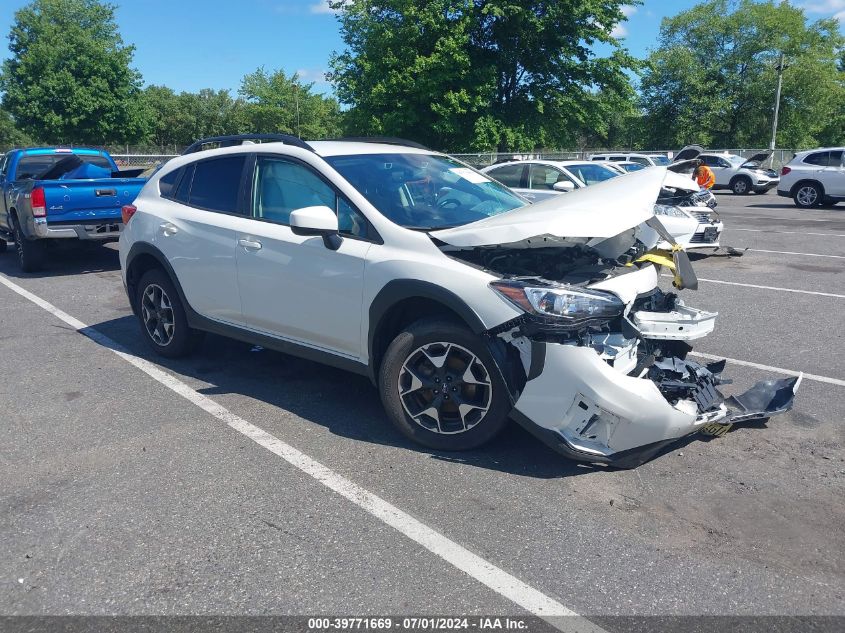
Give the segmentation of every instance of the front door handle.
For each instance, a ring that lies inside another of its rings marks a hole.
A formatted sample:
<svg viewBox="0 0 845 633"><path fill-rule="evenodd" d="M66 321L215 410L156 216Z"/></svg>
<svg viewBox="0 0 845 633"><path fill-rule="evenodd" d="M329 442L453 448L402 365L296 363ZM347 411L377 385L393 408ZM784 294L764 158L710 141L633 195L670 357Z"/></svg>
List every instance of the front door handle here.
<svg viewBox="0 0 845 633"><path fill-rule="evenodd" d="M261 250L262 246L261 242L253 240L243 239L238 239L238 245L246 249L251 250L256 250L254 251Z"/></svg>
<svg viewBox="0 0 845 633"><path fill-rule="evenodd" d="M169 222L165 222L160 225L160 229L161 229L164 236L171 236L176 234L179 230L177 226Z"/></svg>

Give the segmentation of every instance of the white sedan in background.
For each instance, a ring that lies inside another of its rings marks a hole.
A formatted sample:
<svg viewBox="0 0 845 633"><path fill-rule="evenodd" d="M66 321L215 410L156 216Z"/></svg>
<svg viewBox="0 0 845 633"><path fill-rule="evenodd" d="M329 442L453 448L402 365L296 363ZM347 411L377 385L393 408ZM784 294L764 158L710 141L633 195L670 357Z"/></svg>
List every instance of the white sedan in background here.
<svg viewBox="0 0 845 633"><path fill-rule="evenodd" d="M620 175L618 171L602 164L586 161L553 161L533 160L515 160L498 163L480 170L534 203L559 194L583 188L596 183L605 181Z"/></svg>
<svg viewBox="0 0 845 633"><path fill-rule="evenodd" d="M616 177L626 177L624 171L596 161L550 161L533 160L508 161L490 166L481 170L534 203ZM699 206L690 200L701 188L689 177L669 171L664 190L668 197L655 206L655 212L676 242L687 250L719 248L723 224L716 214L708 206Z"/></svg>

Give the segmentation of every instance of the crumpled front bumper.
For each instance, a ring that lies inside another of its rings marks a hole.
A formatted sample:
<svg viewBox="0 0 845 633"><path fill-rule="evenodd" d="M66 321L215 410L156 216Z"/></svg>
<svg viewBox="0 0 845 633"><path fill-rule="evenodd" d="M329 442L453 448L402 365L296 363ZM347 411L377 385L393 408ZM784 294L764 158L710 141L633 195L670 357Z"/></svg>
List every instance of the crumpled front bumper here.
<svg viewBox="0 0 845 633"><path fill-rule="evenodd" d="M789 410L801 381L800 377L760 382L742 395L726 397L718 390L724 362L705 365L677 358L666 359L634 371L637 375L626 375L601 358L592 347L545 343L542 372L526 384L515 405L514 419L556 450L574 459L626 468L634 467L647 461L669 443L715 424L726 425L771 417Z"/></svg>

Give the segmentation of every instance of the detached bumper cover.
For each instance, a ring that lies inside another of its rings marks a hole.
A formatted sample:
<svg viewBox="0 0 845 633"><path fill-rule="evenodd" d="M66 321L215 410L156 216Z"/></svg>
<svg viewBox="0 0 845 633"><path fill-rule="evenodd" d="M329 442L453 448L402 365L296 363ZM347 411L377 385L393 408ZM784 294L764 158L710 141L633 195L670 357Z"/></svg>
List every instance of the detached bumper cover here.
<svg viewBox="0 0 845 633"><path fill-rule="evenodd" d="M643 378L622 374L602 360L592 348L561 344L547 343L543 370L526 384L515 405L514 419L556 450L574 459L626 468L634 467L649 460L667 444L715 424L726 425L771 417L789 410L801 379L770 380L759 383L743 394L726 398L717 387L727 382L720 377L725 361L705 365L677 358L663 359L638 373Z"/></svg>

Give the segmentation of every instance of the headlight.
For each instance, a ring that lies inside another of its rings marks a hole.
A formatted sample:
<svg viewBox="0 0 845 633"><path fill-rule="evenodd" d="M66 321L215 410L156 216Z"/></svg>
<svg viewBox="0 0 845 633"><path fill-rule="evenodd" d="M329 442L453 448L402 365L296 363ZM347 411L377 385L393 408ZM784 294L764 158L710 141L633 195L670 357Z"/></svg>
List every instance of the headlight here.
<svg viewBox="0 0 845 633"><path fill-rule="evenodd" d="M654 209L655 214L658 215L682 218L689 218L688 214L678 207L669 205L655 204Z"/></svg>
<svg viewBox="0 0 845 633"><path fill-rule="evenodd" d="M529 313L560 319L562 324L577 325L592 321L605 322L622 315L625 305L617 296L606 292L578 288L533 286L522 281L497 281L490 284L493 289L515 305Z"/></svg>

